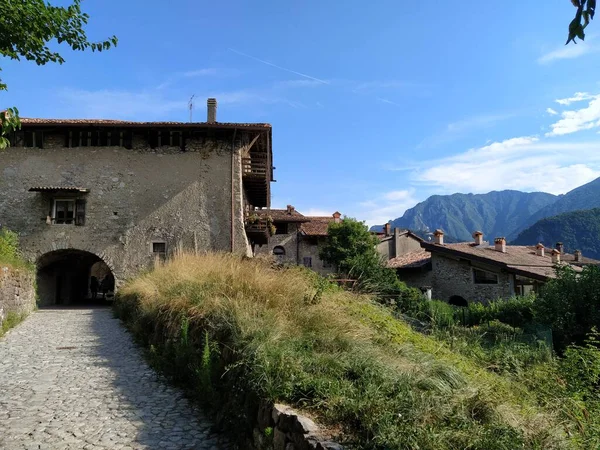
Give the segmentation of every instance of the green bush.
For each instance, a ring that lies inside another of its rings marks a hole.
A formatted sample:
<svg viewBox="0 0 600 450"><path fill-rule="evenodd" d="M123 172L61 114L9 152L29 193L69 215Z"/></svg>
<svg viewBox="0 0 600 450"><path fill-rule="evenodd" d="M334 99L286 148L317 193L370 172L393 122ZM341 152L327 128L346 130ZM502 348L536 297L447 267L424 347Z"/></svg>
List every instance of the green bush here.
<svg viewBox="0 0 600 450"><path fill-rule="evenodd" d="M0 264L4 264L20 268L31 268L31 265L25 262L22 258L19 249L19 239L18 235L19 234L4 228L0 230Z"/></svg>
<svg viewBox="0 0 600 450"><path fill-rule="evenodd" d="M468 326L478 325L496 320L514 327L523 327L533 322L533 306L536 298L533 294L526 296L516 296L509 299L499 299L486 304L476 302L470 303L463 315L459 309L456 313L456 320L463 325Z"/></svg>
<svg viewBox="0 0 600 450"><path fill-rule="evenodd" d="M538 299L533 305L534 315L537 321L552 327L555 348L561 353L571 343L580 344L585 342L587 336L594 327L600 329L600 266L586 266L580 274L567 266L557 268L557 278L550 281L544 285Z"/></svg>

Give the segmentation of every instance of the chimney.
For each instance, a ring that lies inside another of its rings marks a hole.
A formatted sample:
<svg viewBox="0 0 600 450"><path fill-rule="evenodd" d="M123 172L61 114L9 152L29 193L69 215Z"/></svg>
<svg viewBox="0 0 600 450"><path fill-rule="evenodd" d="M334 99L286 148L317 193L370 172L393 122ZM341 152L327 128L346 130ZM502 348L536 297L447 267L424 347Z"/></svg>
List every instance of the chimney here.
<svg viewBox="0 0 600 450"><path fill-rule="evenodd" d="M332 213L334 214L332 215L335 223L339 223L341 220L341 213L337 212Z"/></svg>
<svg viewBox="0 0 600 450"><path fill-rule="evenodd" d="M385 237L390 236L391 232L391 225L390 223L386 223L384 226Z"/></svg>
<svg viewBox="0 0 600 450"><path fill-rule="evenodd" d="M475 231L472 236L473 236L475 244L475 245L479 245L478 246L483 244L483 233L480 231Z"/></svg>
<svg viewBox="0 0 600 450"><path fill-rule="evenodd" d="M562 242L557 242L556 245L556 250L562 254L563 252L564 254L564 246Z"/></svg>
<svg viewBox="0 0 600 450"><path fill-rule="evenodd" d="M394 257L400 256L402 253L400 238L400 228L396 227L394 229Z"/></svg>
<svg viewBox="0 0 600 450"><path fill-rule="evenodd" d="M582 252L579 250L575 250L574 253L574 261L577 262L581 262L582 260Z"/></svg>
<svg viewBox="0 0 600 450"><path fill-rule="evenodd" d="M545 248L543 244L542 243L538 243L536 246L536 255L539 256L544 257L545 255Z"/></svg>
<svg viewBox="0 0 600 450"><path fill-rule="evenodd" d="M552 257L552 262L555 264L560 264L560 256L561 252L556 249L553 249L551 253Z"/></svg>
<svg viewBox="0 0 600 450"><path fill-rule="evenodd" d="M295 210L295 207L291 205L287 205L287 212L288 214L292 214Z"/></svg>
<svg viewBox="0 0 600 450"><path fill-rule="evenodd" d="M436 229L433 234L435 239L434 242L439 245L444 245L444 233L442 230L438 229Z"/></svg>
<svg viewBox="0 0 600 450"><path fill-rule="evenodd" d="M506 253L506 239L503 237L498 237L497 239L496 237L494 241L495 245L495 250L499 252Z"/></svg>
<svg viewBox="0 0 600 450"><path fill-rule="evenodd" d="M207 103L207 122L210 123L216 123L217 119L216 115L217 113L217 100L214 98L208 98Z"/></svg>

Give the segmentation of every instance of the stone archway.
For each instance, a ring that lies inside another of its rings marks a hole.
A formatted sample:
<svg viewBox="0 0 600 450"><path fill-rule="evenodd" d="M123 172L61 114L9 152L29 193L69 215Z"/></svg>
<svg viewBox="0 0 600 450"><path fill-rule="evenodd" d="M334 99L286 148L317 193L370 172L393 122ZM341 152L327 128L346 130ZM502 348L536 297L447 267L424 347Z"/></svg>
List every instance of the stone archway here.
<svg viewBox="0 0 600 450"><path fill-rule="evenodd" d="M466 299L461 296L455 295L454 295L450 297L448 302L450 305L462 307L468 307L468 303Z"/></svg>
<svg viewBox="0 0 600 450"><path fill-rule="evenodd" d="M108 283L106 283L107 291L114 291L115 284L113 271L99 256L87 251L70 248L51 251L40 256L37 261L37 287L40 306L57 305L74 305L81 304L91 299L90 279L95 275L98 281L106 279ZM98 278L99 274L103 278Z"/></svg>

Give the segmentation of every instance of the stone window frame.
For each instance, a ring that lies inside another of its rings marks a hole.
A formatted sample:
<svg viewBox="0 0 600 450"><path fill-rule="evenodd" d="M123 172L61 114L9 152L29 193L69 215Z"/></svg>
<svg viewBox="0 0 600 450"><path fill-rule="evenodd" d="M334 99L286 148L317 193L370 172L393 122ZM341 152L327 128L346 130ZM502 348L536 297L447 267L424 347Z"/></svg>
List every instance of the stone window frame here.
<svg viewBox="0 0 600 450"><path fill-rule="evenodd" d="M499 284L499 274L483 269L473 267L472 269L473 279L473 283L477 285L495 285ZM483 281L477 281L477 277L476 272L482 273L487 279L484 278ZM490 276L491 275L495 278L495 282Z"/></svg>
<svg viewBox="0 0 600 450"><path fill-rule="evenodd" d="M166 260L166 258L168 250L168 245L166 241L164 240L154 240L150 243L149 248L151 253L155 258L157 257L162 261ZM164 250L163 252L155 250L155 246L156 244L160 244L164 245Z"/></svg>

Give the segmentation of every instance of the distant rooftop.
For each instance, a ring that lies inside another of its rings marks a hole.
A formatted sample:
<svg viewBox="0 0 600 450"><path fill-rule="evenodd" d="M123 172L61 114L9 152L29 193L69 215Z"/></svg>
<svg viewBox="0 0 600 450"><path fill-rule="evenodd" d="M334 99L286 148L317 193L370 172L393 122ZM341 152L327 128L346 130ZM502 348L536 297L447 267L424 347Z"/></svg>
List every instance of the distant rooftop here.
<svg viewBox="0 0 600 450"><path fill-rule="evenodd" d="M80 127L85 126L106 126L113 127L115 126L137 128L135 127L152 128L176 127L187 128L198 128L229 129L241 128L248 129L261 129L259 130L271 129L271 125L267 123L255 123L205 122L181 122L167 121L147 122L105 119L58 119L36 118L20 118L21 123L24 127L31 126L76 126Z"/></svg>

